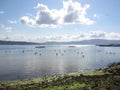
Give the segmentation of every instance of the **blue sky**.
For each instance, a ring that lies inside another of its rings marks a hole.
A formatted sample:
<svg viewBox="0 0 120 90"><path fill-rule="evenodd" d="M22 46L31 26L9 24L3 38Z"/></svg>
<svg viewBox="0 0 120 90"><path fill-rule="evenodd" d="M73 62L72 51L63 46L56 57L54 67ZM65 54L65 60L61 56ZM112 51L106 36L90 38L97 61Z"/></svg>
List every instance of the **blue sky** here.
<svg viewBox="0 0 120 90"><path fill-rule="evenodd" d="M33 41L37 42L54 41L76 41L90 39L120 39L120 17L119 19L120 14L119 10L120 6L120 0L0 0L0 40L4 40L25 41Z"/></svg>

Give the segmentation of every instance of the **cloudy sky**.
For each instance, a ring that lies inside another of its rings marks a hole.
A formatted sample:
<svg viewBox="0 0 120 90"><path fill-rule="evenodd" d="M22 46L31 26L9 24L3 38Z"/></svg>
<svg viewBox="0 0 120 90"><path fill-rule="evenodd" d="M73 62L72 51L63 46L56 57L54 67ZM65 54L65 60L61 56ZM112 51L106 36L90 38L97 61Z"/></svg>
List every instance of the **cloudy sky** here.
<svg viewBox="0 0 120 90"><path fill-rule="evenodd" d="M97 39L112 39L116 40L120 39L120 9L120 0L0 0L0 40L29 41L39 42L52 41L76 41L80 40Z"/></svg>

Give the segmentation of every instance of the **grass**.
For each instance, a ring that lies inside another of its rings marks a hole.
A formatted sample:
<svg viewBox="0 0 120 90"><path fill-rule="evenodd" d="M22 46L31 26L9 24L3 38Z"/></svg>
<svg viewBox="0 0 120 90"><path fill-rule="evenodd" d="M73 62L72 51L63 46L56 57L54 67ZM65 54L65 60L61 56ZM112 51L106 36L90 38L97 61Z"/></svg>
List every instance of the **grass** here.
<svg viewBox="0 0 120 90"><path fill-rule="evenodd" d="M88 72L84 72L83 75L91 75L89 76L98 75L102 75L106 74L102 71L86 71Z"/></svg>
<svg viewBox="0 0 120 90"><path fill-rule="evenodd" d="M84 84L81 84L77 82L73 83L69 85L63 85L50 87L43 89L44 90L81 90L79 89L84 88L88 85Z"/></svg>
<svg viewBox="0 0 120 90"><path fill-rule="evenodd" d="M56 75L48 77L39 78L35 79L25 80L9 81L5 82L0 82L0 90L120 90L120 72L119 74L120 67L120 63L118 64L112 64L105 68L100 70L84 72L85 73L74 73L62 75ZM114 70L116 71L113 71Z"/></svg>

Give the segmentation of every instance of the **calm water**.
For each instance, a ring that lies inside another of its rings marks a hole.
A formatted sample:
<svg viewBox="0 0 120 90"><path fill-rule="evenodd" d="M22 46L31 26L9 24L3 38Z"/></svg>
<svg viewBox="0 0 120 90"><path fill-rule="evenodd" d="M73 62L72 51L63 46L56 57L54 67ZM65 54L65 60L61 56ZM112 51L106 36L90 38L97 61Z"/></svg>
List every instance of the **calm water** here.
<svg viewBox="0 0 120 90"><path fill-rule="evenodd" d="M70 47L66 45L56 45L47 46L44 48L35 48L36 45L22 45L24 46L18 45L0 45L0 80L10 80L35 78L36 77L41 77L47 75L62 74L66 73L79 72L87 70L91 70L106 66L107 65L110 63L115 62L119 62L120 60L120 47L107 47L89 46L91 45L86 46L76 45L76 47Z"/></svg>

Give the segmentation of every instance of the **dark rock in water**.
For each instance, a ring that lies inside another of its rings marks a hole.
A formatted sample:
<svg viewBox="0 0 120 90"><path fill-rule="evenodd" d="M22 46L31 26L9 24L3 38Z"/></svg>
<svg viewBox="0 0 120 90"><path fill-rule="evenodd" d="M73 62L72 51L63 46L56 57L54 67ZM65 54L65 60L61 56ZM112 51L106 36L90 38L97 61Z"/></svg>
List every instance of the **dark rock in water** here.
<svg viewBox="0 0 120 90"><path fill-rule="evenodd" d="M117 62L109 64L107 68L103 69L104 72L106 72L116 75L120 75L120 62Z"/></svg>
<svg viewBox="0 0 120 90"><path fill-rule="evenodd" d="M37 46L34 48L45 48L45 46Z"/></svg>

